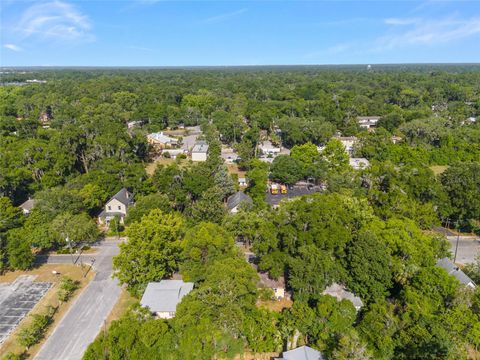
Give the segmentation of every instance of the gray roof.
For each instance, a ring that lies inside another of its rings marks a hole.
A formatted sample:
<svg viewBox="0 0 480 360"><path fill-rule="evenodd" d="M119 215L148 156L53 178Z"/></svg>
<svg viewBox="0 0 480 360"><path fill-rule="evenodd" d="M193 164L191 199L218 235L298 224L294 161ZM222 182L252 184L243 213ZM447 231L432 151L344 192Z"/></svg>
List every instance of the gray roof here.
<svg viewBox="0 0 480 360"><path fill-rule="evenodd" d="M243 191L239 191L227 198L227 207L230 211L231 210L243 202L250 204L254 203L253 202L250 196L246 195Z"/></svg>
<svg viewBox="0 0 480 360"><path fill-rule="evenodd" d="M152 133L148 135L148 137L163 144L174 144L178 143L178 139L171 137L170 137L166 135L162 132L158 133Z"/></svg>
<svg viewBox="0 0 480 360"><path fill-rule="evenodd" d="M361 298L357 296L353 293L346 290L345 287L337 283L334 283L328 287L324 290L323 295L329 295L338 299L339 300L347 300L351 301L357 310L360 309L363 305Z"/></svg>
<svg viewBox="0 0 480 360"><path fill-rule="evenodd" d="M33 199L28 199L28 200L21 204L22 205L18 206L24 210L29 211L33 208L35 204L35 200Z"/></svg>
<svg viewBox="0 0 480 360"><path fill-rule="evenodd" d="M192 152L199 153L207 153L209 146L205 141L198 141L200 142L196 142L192 150Z"/></svg>
<svg viewBox="0 0 480 360"><path fill-rule="evenodd" d="M123 204L127 206L133 203L133 194L129 192L126 188L123 188L118 192L111 198L110 198L108 202L109 202L113 199L115 199L119 201Z"/></svg>
<svg viewBox="0 0 480 360"><path fill-rule="evenodd" d="M448 274L453 276L461 283L465 285L474 286L475 286L475 284L472 279L471 279L461 270L449 259L447 258L442 258L437 261L436 266L444 269Z"/></svg>
<svg viewBox="0 0 480 360"><path fill-rule="evenodd" d="M301 346L301 347L288 351L282 353L282 358L278 358L278 360L322 360L324 359L320 351L314 349L307 346Z"/></svg>
<svg viewBox="0 0 480 360"><path fill-rule="evenodd" d="M181 280L162 280L159 282L149 282L140 302L141 305L149 308L151 312L175 312L177 306L185 295L186 295L193 289L194 283L190 282L184 282Z"/></svg>

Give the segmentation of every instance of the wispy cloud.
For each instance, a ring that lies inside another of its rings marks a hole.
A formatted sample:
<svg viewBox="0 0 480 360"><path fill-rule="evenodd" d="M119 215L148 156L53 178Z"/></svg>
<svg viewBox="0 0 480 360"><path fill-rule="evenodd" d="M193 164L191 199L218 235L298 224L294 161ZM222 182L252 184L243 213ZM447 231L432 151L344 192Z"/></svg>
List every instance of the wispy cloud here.
<svg viewBox="0 0 480 360"><path fill-rule="evenodd" d="M243 8L236 11L222 14L210 17L205 19L201 21L201 23L208 24L217 23L222 22L242 14L248 11L248 9L244 8Z"/></svg>
<svg viewBox="0 0 480 360"><path fill-rule="evenodd" d="M480 34L480 17L464 19L459 19L455 17L450 17L436 20L417 18L413 19L409 18L405 19L397 18L386 19L385 23L392 26L390 33L377 39L377 50L388 50L406 46L421 45L433 45L449 43Z"/></svg>
<svg viewBox="0 0 480 360"><path fill-rule="evenodd" d="M91 23L88 17L82 13L78 8L71 4L57 0L57 1L50 2L32 5L24 11L18 24L17 29L24 39L26 38L35 37L45 40L56 40L73 42L78 41L94 41L94 36L91 31L92 27Z"/></svg>
<svg viewBox="0 0 480 360"><path fill-rule="evenodd" d="M20 47L14 44L4 44L3 47L12 51L19 52L23 51L24 50Z"/></svg>

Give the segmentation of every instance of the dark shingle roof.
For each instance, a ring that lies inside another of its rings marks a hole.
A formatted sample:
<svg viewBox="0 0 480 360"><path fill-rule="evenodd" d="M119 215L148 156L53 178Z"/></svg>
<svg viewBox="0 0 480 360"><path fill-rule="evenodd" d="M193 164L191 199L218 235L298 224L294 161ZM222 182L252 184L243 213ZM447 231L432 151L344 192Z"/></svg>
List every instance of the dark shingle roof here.
<svg viewBox="0 0 480 360"><path fill-rule="evenodd" d="M240 204L240 203L245 202L249 204L252 204L253 202L251 198L243 192L239 191L227 198L227 207L230 211L231 210Z"/></svg>
<svg viewBox="0 0 480 360"><path fill-rule="evenodd" d="M129 192L126 188L123 188L113 196L109 201L110 201L113 199L115 199L127 206L133 203L133 194Z"/></svg>

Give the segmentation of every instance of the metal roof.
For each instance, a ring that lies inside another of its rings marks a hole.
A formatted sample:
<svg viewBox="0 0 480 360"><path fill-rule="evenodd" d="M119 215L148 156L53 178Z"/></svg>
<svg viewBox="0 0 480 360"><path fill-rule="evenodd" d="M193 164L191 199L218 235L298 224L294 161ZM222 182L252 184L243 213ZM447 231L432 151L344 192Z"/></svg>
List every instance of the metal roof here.
<svg viewBox="0 0 480 360"><path fill-rule="evenodd" d="M207 153L209 147L207 143L202 141L203 142L197 142L194 146L192 150L192 153Z"/></svg>
<svg viewBox="0 0 480 360"><path fill-rule="evenodd" d="M466 274L455 265L450 259L446 258L442 258L437 261L436 266L444 269L448 274L453 276L461 283L465 285L471 286L475 286L475 284L473 280L469 278Z"/></svg>
<svg viewBox="0 0 480 360"><path fill-rule="evenodd" d="M190 282L184 282L181 280L162 280L159 282L149 282L140 302L141 306L148 307L153 312L175 312L177 306L185 295L186 295L193 289L194 283Z"/></svg>
<svg viewBox="0 0 480 360"><path fill-rule="evenodd" d="M339 300L347 300L351 301L357 310L361 308L363 305L363 303L360 297L356 296L355 295L354 293L347 291L345 287L337 283L334 283L328 287L324 290L323 295L329 295L338 299Z"/></svg>
<svg viewBox="0 0 480 360"><path fill-rule="evenodd" d="M282 354L282 358L278 358L278 360L322 360L324 359L321 352L307 346L301 346L301 347L288 351L283 352Z"/></svg>

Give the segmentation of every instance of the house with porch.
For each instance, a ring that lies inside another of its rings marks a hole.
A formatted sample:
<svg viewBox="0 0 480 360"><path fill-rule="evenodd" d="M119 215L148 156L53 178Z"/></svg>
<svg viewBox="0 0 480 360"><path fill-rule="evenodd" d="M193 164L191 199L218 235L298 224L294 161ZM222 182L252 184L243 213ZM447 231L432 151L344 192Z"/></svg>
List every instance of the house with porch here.
<svg viewBox="0 0 480 360"><path fill-rule="evenodd" d="M104 210L99 214L98 218L98 222L103 225L103 224L108 225L113 218L118 217L121 223L123 224L128 211L128 208L133 205L134 201L133 198L133 194L123 187L119 192L116 193L113 197L109 199L105 205Z"/></svg>

